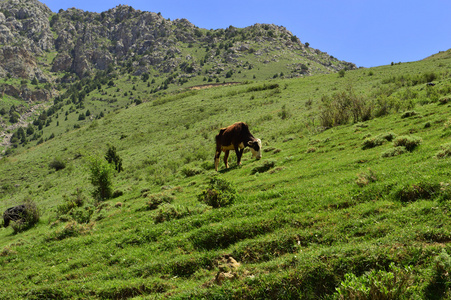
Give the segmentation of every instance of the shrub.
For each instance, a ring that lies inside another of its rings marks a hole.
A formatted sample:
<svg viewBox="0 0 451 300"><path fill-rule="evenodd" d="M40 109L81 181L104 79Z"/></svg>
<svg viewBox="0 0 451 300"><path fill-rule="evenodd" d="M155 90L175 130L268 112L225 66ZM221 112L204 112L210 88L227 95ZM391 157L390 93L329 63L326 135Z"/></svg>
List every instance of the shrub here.
<svg viewBox="0 0 451 300"><path fill-rule="evenodd" d="M410 267L402 268L396 267L393 262L389 267L389 271L379 270L373 270L359 277L351 273L345 275L345 279L337 289L337 293L335 293L335 299L401 299L402 297L406 297L409 288L412 284L413 280L411 275L412 271Z"/></svg>
<svg viewBox="0 0 451 300"><path fill-rule="evenodd" d="M445 249L442 249L442 252L435 258L433 268L432 266L433 276L431 280L425 289L425 295L427 299L447 299L451 296L451 292L450 290L451 286L451 282L449 278L449 274L451 273L451 258L448 254Z"/></svg>
<svg viewBox="0 0 451 300"><path fill-rule="evenodd" d="M171 204L167 203L164 203L160 208L157 213L154 217L154 220L155 224L156 224L176 219L179 219L191 214L191 212L187 207L175 206Z"/></svg>
<svg viewBox="0 0 451 300"><path fill-rule="evenodd" d="M32 227L39 222L41 214L36 204L33 200L29 199L27 199L24 204L25 206L25 212L26 212L22 217L22 218L16 221L12 221L11 223L11 227L13 228L14 233L18 233L26 230Z"/></svg>
<svg viewBox="0 0 451 300"><path fill-rule="evenodd" d="M391 157L400 155L405 153L408 152L405 147L400 146L389 149L381 154L381 157Z"/></svg>
<svg viewBox="0 0 451 300"><path fill-rule="evenodd" d="M447 97L441 97L439 100L439 105L444 105L449 103L450 101L451 103L451 99L448 95Z"/></svg>
<svg viewBox="0 0 451 300"><path fill-rule="evenodd" d="M399 136L401 137L397 137L394 141L394 146L396 147L401 146L405 147L407 151L411 152L412 151L418 146L422 143L422 139L418 137L412 136Z"/></svg>
<svg viewBox="0 0 451 300"><path fill-rule="evenodd" d="M86 198L81 189L77 189L75 193L74 193L69 196L63 195L64 200L62 204L58 205L56 210L57 214L57 218L62 221L74 220L79 223L88 223L93 215L95 209L93 205L84 206Z"/></svg>
<svg viewBox="0 0 451 300"><path fill-rule="evenodd" d="M116 152L116 148L113 146L109 146L109 147L105 156L105 158L108 162L109 163L114 165L115 170L119 173L124 170L123 169L122 164L122 160Z"/></svg>
<svg viewBox="0 0 451 300"><path fill-rule="evenodd" d="M83 206L83 205L85 201L85 197L83 194L82 190L77 188L75 193L74 193L70 195L71 196L63 195L63 203L57 206L57 215L59 216L67 214L74 208Z"/></svg>
<svg viewBox="0 0 451 300"><path fill-rule="evenodd" d="M309 147L306 151L306 153L312 153L316 152L317 149L314 147Z"/></svg>
<svg viewBox="0 0 451 300"><path fill-rule="evenodd" d="M440 184L436 183L423 182L419 182L419 183L403 185L398 187L393 193L394 198L403 202L413 202L420 199L430 199L436 196L440 196L442 187Z"/></svg>
<svg viewBox="0 0 451 300"><path fill-rule="evenodd" d="M441 150L440 151L436 153L435 157L439 159L441 158L445 158L451 156L451 143L449 143L441 146Z"/></svg>
<svg viewBox="0 0 451 300"><path fill-rule="evenodd" d="M375 137L370 137L366 138L362 144L362 148L363 150L373 148L381 145L386 141L391 141L395 138L395 134L390 132L386 133L382 133Z"/></svg>
<svg viewBox="0 0 451 300"><path fill-rule="evenodd" d="M147 203L147 208L148 210L152 210L157 209L160 204L165 203L169 204L172 203L175 198L174 196L164 193L161 193L157 194L153 194L148 196L149 200Z"/></svg>
<svg viewBox="0 0 451 300"><path fill-rule="evenodd" d="M90 180L92 185L94 186L94 190L92 194L95 199L99 201L109 199L112 197L112 192L113 188L112 187L113 169L112 165L108 163L103 159L92 157L89 162L90 174Z"/></svg>
<svg viewBox="0 0 451 300"><path fill-rule="evenodd" d="M404 118L406 118L411 117L416 115L418 114L414 111L407 111L405 112L401 115L402 120Z"/></svg>
<svg viewBox="0 0 451 300"><path fill-rule="evenodd" d="M336 93L330 97L325 96L321 98L322 103L320 112L319 113L319 117L322 127L329 128L335 126L347 124L352 117L354 123L371 119L373 107L371 102L358 95L357 96L351 87L347 90L340 93Z"/></svg>
<svg viewBox="0 0 451 300"><path fill-rule="evenodd" d="M73 209L71 212L71 218L75 221L80 224L85 224L89 223L94 212L95 208L93 205L89 205L79 208Z"/></svg>
<svg viewBox="0 0 451 300"><path fill-rule="evenodd" d="M58 158L54 158L54 160L53 161L49 163L49 167L55 169L55 171L58 171L64 169L66 167L66 163L62 160Z"/></svg>
<svg viewBox="0 0 451 300"><path fill-rule="evenodd" d="M372 182L375 182L377 179L376 175L374 173L371 169L368 168L368 173L361 173L357 175L358 179L357 177L356 184L360 187L362 187L367 185Z"/></svg>
<svg viewBox="0 0 451 300"><path fill-rule="evenodd" d="M236 199L237 195L236 189L234 187L232 183L227 181L228 180L223 179L218 176L214 176L214 177L210 179L210 186L206 189L201 192L198 196L198 200L212 207L217 208L227 206L233 204Z"/></svg>
<svg viewBox="0 0 451 300"><path fill-rule="evenodd" d="M86 233L90 232L95 224L95 223L92 222L88 224L82 225L78 224L76 221L72 221L68 223L60 230L57 230L49 235L46 240L62 240L66 238L73 237L81 235L85 235Z"/></svg>
<svg viewBox="0 0 451 300"><path fill-rule="evenodd" d="M203 170L198 168L186 166L184 166L181 171L182 174L186 177L190 177L194 176L203 172Z"/></svg>

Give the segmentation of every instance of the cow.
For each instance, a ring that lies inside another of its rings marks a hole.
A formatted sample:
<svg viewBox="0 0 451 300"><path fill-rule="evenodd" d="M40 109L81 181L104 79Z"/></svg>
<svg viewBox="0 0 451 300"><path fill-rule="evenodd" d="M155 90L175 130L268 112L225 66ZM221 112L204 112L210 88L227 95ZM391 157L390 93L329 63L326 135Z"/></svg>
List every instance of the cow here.
<svg viewBox="0 0 451 300"><path fill-rule="evenodd" d="M6 209L3 215L4 225L4 227L8 227L11 220L12 221L16 221L26 219L27 215L27 210L25 204L20 205L16 206Z"/></svg>
<svg viewBox="0 0 451 300"><path fill-rule="evenodd" d="M247 124L243 122L237 122L225 128L220 129L219 133L216 137L215 170L218 171L220 156L222 150L225 154L224 155L224 161L226 168L229 168L228 162L229 150L235 150L237 158L237 165L241 165L241 158L245 147L249 147L252 153L252 157L259 159L262 157L261 150L262 146L261 144L261 140L254 137L250 132Z"/></svg>

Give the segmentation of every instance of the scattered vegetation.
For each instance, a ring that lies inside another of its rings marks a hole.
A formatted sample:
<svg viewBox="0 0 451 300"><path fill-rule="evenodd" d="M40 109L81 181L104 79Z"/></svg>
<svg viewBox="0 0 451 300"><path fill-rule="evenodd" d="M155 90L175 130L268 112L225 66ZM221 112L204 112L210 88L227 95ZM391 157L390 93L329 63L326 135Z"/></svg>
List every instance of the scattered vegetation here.
<svg viewBox="0 0 451 300"><path fill-rule="evenodd" d="M197 196L198 200L214 208L218 208L228 206L234 203L237 197L237 193L236 189L233 184L224 178L217 176L213 176L210 180L209 187L204 190Z"/></svg>
<svg viewBox="0 0 451 300"><path fill-rule="evenodd" d="M345 279L337 289L336 299L409 299L414 291L415 287L413 284L412 268L408 267L407 268L397 267L392 263L389 267L389 271L379 270L373 270L359 277L358 277L352 273L348 274L345 274Z"/></svg>
<svg viewBox="0 0 451 300"><path fill-rule="evenodd" d="M404 147L407 151L411 152L418 146L422 143L422 139L418 137L412 136L398 136L393 142L394 147Z"/></svg>
<svg viewBox="0 0 451 300"><path fill-rule="evenodd" d="M263 83L234 71L231 78L244 77L241 84L173 92L177 83L168 83L168 89L145 95L148 82L150 91L163 81L149 69L149 77L130 74L123 78L113 74L96 77L101 89L85 80L83 85L67 84L55 102L59 106L29 118L37 122L16 135L15 145L0 161L0 204L2 211L17 204L17 199L32 198L40 212L39 221L25 230L8 227L0 230L0 277L5 299L28 298L117 299L121 298L270 299L445 299L450 297L450 245L451 241L449 155L450 120L442 100L451 94L448 58L367 69L347 70L343 79L338 74L289 79L289 71ZM241 167L214 172L214 138L218 129L239 120L247 122L253 134L262 140L265 149L264 160L254 161L249 153L244 153ZM206 51L187 47L193 58L206 55ZM192 74L207 82L210 76L196 70ZM88 86L83 101L73 95ZM10 120L9 107L5 106L1 120ZM223 262L231 257L237 262L233 268ZM58 169L51 161L64 162L65 168ZM413 111L416 115L400 118L404 113ZM219 74L211 73L225 79L228 69ZM260 77L256 64L250 70ZM217 49L210 46L209 53L215 54ZM77 120L82 112L86 120ZM143 103L134 102L139 95ZM213 67L204 61L205 69ZM426 85L432 78L435 85Z"/></svg>
<svg viewBox="0 0 451 300"><path fill-rule="evenodd" d="M395 134L391 132L387 133L380 134L375 137L370 137L366 138L362 144L362 149L367 149L374 148L374 147L382 145L383 143L387 141L391 141L395 138Z"/></svg>

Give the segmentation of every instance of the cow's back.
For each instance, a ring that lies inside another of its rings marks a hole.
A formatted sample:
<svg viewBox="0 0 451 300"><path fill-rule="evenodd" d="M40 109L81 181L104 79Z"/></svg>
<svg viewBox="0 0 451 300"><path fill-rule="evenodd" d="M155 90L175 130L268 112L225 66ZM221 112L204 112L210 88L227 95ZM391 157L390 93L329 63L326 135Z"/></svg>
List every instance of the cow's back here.
<svg viewBox="0 0 451 300"><path fill-rule="evenodd" d="M216 137L216 141L218 145L227 146L233 144L238 144L242 142L250 133L247 124L246 124L242 122L237 122L225 128L220 129L219 133Z"/></svg>

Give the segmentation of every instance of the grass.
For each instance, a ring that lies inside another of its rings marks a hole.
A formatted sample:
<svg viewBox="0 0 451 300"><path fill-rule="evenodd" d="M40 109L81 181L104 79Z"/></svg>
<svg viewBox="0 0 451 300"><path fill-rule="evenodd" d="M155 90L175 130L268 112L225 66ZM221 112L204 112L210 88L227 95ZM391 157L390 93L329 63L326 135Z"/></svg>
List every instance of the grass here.
<svg viewBox="0 0 451 300"><path fill-rule="evenodd" d="M2 210L31 198L43 213L37 226L16 235L11 228L0 228L0 255L2 294L6 299L77 298L260 298L339 299L340 294L351 296L359 293L351 288L354 283L373 288L388 285L390 276L395 275L409 283L408 288L400 281L390 289L400 288L407 298L447 298L451 293L447 276L451 236L449 178L448 146L450 111L423 83L403 87L402 75L435 72L437 94L445 95L451 86L448 59L433 60L349 71L342 78L335 74L293 79L280 79L193 91L185 91L147 98L140 94L145 103L122 109L115 103L88 101L85 108L96 114L105 110L105 117L97 120L80 122L80 128L61 129L53 123L44 130L44 136L56 133L54 138L37 145L33 144L17 148L14 154L0 160L0 206ZM349 91L350 85L355 95L367 101L387 99L391 104L386 113L363 122L345 124L327 129L322 128L318 117L322 97ZM219 129L236 121L247 121L254 136L262 139L264 152L261 161L250 160L250 153L243 154L243 166L237 167L233 153L230 159L231 169L213 170L214 138ZM123 195L95 206L89 179L89 156L103 157L110 145L114 145L123 162L123 171L114 175L113 186ZM209 188L214 175L232 185L237 194L232 204L215 208L199 201L197 196ZM83 204L61 218L58 211L72 199L84 199ZM64 122L64 113L59 113L60 126L78 123L75 110ZM225 256L234 258L241 266L229 271L222 262ZM134 85L145 91L143 84L119 80L122 91ZM397 147L409 147L400 155L383 155ZM214 281L221 273L234 275L234 280ZM65 168L57 170L49 166L55 160L65 162ZM365 140L373 137L378 141L374 147L362 147ZM117 101L126 103L129 99L117 96ZM403 116L405 111L415 111L415 115Z"/></svg>

